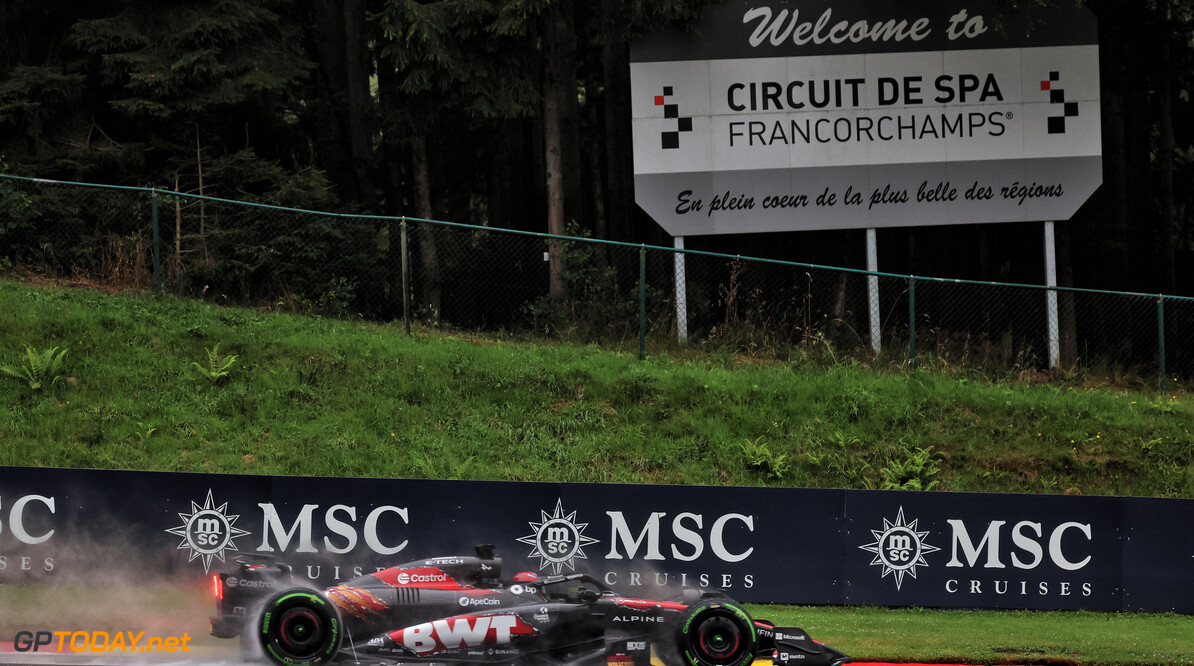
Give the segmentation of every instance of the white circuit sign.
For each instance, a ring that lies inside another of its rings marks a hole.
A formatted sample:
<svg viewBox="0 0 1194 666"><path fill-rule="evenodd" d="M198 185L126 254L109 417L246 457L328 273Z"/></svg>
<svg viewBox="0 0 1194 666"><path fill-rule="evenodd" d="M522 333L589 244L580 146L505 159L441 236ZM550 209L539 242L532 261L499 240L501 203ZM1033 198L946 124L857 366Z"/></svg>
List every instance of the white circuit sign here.
<svg viewBox="0 0 1194 666"><path fill-rule="evenodd" d="M707 12L695 35L677 31L648 35L633 46L631 72L637 202L672 235L1068 219L1102 181L1097 29L1090 11L1070 5L1019 15L993 3L905 3L809 0L761 5L735 0Z"/></svg>

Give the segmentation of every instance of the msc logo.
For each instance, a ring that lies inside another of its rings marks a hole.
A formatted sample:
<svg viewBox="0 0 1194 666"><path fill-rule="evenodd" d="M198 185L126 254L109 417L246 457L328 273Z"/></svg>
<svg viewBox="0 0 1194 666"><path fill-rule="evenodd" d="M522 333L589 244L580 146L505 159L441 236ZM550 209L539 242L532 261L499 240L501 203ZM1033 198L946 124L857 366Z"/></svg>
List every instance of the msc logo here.
<svg viewBox="0 0 1194 666"><path fill-rule="evenodd" d="M588 559L583 550L584 546L597 542L597 539L582 535L588 523L575 523L576 511L565 515L562 506L562 499L558 499L553 515L549 515L546 511L541 511L541 522L528 522L532 530L532 534L516 539L520 542L533 546L532 550L528 557L540 558L540 569L552 568L554 574L560 574L565 566L570 570L575 570L574 559Z"/></svg>
<svg viewBox="0 0 1194 666"><path fill-rule="evenodd" d="M210 488L203 506L191 501L191 513L178 513L183 525L165 530L169 533L183 538L177 548L190 550L189 560L202 559L205 571L208 572L213 558L225 562L225 551L238 549L233 539L249 534L249 532L235 527L235 522L239 519L239 515L228 515L226 502L216 508Z"/></svg>
<svg viewBox="0 0 1194 666"><path fill-rule="evenodd" d="M917 520L906 523L901 505L894 523L884 519L883 530L871 530L876 541L858 548L876 554L870 565L882 566L882 578L893 574L898 591L901 587L905 573L916 579L916 566L929 566L923 556L941 550L925 542L928 531L917 531Z"/></svg>
<svg viewBox="0 0 1194 666"><path fill-rule="evenodd" d="M665 86L662 90L663 94L655 96L654 101L655 106L663 106L665 119L676 119L676 130L661 132L661 148L666 149L676 149L680 148L679 139L681 132L691 132L693 128L693 119L689 117L680 117L678 104L669 102L668 98L674 96L673 86Z"/></svg>
<svg viewBox="0 0 1194 666"><path fill-rule="evenodd" d="M1060 79L1059 71L1051 71L1048 79L1040 82L1041 90L1049 92L1050 103L1061 107L1061 116L1049 116L1047 120L1049 134L1064 134L1066 130L1066 119L1070 117L1077 117L1079 113L1079 106L1077 102L1066 102L1064 90L1056 85Z"/></svg>

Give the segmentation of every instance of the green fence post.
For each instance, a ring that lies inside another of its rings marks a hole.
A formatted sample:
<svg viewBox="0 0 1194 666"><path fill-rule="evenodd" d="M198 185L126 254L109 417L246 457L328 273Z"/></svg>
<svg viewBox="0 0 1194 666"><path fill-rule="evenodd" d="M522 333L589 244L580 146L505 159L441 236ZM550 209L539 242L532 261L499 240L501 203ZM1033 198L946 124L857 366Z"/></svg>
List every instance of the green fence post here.
<svg viewBox="0 0 1194 666"><path fill-rule="evenodd" d="M401 268L402 284L403 316L405 331L408 336L411 334L409 284L408 235L406 217L402 216L400 224Z"/></svg>
<svg viewBox="0 0 1194 666"><path fill-rule="evenodd" d="M159 204L157 190L152 188L151 194L152 229L153 235L154 276L155 291L157 295L161 295L163 290L162 281L159 220Z"/></svg>
<svg viewBox="0 0 1194 666"><path fill-rule="evenodd" d="M1167 377L1165 343L1164 310L1164 294L1159 294L1157 301L1157 316L1159 351L1159 360L1160 382L1161 392L1167 391Z"/></svg>
<svg viewBox="0 0 1194 666"><path fill-rule="evenodd" d="M644 243L640 248L639 275L640 279L639 296L639 359L645 358L646 352L646 248Z"/></svg>
<svg viewBox="0 0 1194 666"><path fill-rule="evenodd" d="M910 330L909 351L910 367L916 368L916 322L915 299L915 276L909 276L909 322Z"/></svg>

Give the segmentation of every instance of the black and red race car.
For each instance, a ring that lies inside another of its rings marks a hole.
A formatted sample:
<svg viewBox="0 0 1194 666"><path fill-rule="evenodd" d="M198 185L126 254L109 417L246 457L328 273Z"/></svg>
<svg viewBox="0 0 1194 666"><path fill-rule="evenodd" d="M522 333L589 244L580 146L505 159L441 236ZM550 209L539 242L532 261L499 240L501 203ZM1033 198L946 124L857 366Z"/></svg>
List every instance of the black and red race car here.
<svg viewBox="0 0 1194 666"><path fill-rule="evenodd" d="M501 561L490 546L477 546L475 556L448 556L416 561L371 573L321 591L296 586L288 566L258 555L239 558L237 570L212 576L218 614L210 619L211 635L222 638L240 637L246 653L259 652L280 666L318 666L335 661L408 664L601 664L605 666L650 666L653 656L667 666L748 666L757 658L769 658L778 666L838 666L851 661L844 653L810 639L802 629L778 627L752 617L737 603L720 592L686 588L671 601L622 597L595 577L583 573L545 576L523 571L507 582L501 579Z"/></svg>

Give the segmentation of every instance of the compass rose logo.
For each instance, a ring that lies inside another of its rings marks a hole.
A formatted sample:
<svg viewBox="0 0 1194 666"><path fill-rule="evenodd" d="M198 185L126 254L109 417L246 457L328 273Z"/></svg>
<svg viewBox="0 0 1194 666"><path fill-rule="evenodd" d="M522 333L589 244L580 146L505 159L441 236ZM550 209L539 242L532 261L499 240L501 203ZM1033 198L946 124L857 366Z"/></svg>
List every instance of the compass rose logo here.
<svg viewBox="0 0 1194 666"><path fill-rule="evenodd" d="M541 511L541 522L529 522L532 533L516 540L533 547L528 557L540 558L540 570L552 567L552 574L560 574L565 567L575 571L574 559L587 559L583 547L599 540L582 535L588 523L576 523L576 511L565 515L562 506L562 499L558 499L554 512L550 515L545 511Z"/></svg>
<svg viewBox="0 0 1194 666"><path fill-rule="evenodd" d="M208 572L213 558L221 562L225 562L225 551L238 549L233 539L250 534L245 530L235 527L235 522L239 519L239 515L227 515L227 501L216 508L210 488L203 506L191 501L191 513L179 513L182 525L164 531L183 538L177 548L190 550L188 562L197 559L202 559L205 571Z"/></svg>
<svg viewBox="0 0 1194 666"><path fill-rule="evenodd" d="M870 564L882 566L882 578L893 574L898 591L901 587L905 573L916 579L916 566L928 566L923 555L939 551L938 547L928 544L923 540L929 535L929 531L917 531L918 519L906 523L902 506L901 505L894 523L884 518L883 530L870 530L876 541L859 547L862 550L874 553L875 557Z"/></svg>

